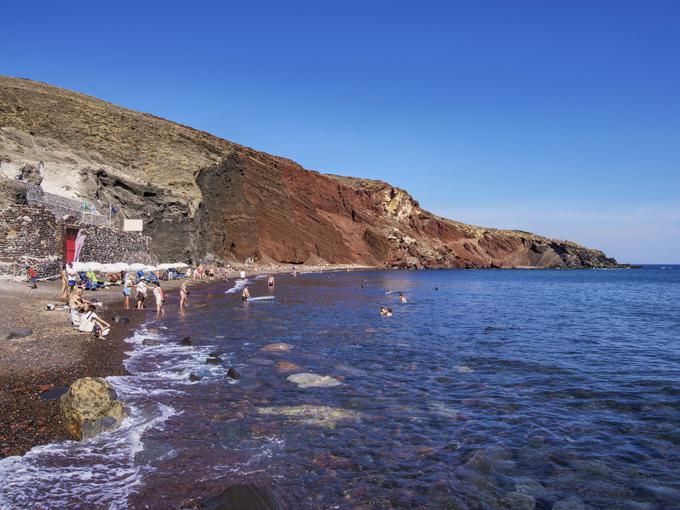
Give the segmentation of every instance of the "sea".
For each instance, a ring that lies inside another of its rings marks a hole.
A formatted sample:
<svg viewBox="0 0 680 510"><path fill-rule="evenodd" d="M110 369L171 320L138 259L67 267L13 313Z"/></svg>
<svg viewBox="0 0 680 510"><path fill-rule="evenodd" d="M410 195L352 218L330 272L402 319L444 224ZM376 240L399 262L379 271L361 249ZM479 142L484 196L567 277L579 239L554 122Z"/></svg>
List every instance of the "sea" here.
<svg viewBox="0 0 680 510"><path fill-rule="evenodd" d="M187 312L180 313L174 300L160 320L151 311L145 324L129 339L128 375L108 379L132 412L120 428L84 442L65 442L36 447L23 456L0 459L0 509L151 509L189 508L237 483L250 483L267 489L289 508L338 509L363 508L530 509L547 510L618 509L644 510L680 508L680 265L603 270L470 270L327 272L277 276L273 289L260 277L248 281L252 296L274 298L242 303L239 288L246 282L224 281L193 287ZM380 317L380 306L390 307L392 317ZM151 338L159 344L145 347L141 341ZM177 342L190 335L190 347Z"/></svg>

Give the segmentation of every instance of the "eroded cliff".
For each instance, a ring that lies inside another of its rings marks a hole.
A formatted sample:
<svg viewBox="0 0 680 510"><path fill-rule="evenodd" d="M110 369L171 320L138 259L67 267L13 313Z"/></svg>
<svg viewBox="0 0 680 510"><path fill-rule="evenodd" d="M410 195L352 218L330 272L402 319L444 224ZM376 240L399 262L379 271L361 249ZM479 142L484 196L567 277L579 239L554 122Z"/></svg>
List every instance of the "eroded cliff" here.
<svg viewBox="0 0 680 510"><path fill-rule="evenodd" d="M438 217L424 210L408 193L384 182L323 174L305 169L288 159L272 156L154 116L128 110L85 95L26 80L0 77L0 173L9 178L42 160L42 186L46 191L97 203L100 210L111 204L119 211L119 217L142 218L158 258L197 260L209 253L228 260L242 260L252 256L264 261L350 263L391 267L610 267L617 263L603 253L566 241L559 241L519 231L506 231L468 225Z"/></svg>

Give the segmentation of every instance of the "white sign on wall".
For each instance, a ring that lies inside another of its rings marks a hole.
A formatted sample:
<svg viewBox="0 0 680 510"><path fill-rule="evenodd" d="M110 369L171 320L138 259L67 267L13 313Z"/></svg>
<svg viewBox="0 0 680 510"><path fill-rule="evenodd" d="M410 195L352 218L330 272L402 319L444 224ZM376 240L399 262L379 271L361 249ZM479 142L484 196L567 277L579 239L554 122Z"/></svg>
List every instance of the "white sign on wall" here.
<svg viewBox="0 0 680 510"><path fill-rule="evenodd" d="M130 232L141 232L143 229L143 220L139 219L124 219L123 224L123 231Z"/></svg>

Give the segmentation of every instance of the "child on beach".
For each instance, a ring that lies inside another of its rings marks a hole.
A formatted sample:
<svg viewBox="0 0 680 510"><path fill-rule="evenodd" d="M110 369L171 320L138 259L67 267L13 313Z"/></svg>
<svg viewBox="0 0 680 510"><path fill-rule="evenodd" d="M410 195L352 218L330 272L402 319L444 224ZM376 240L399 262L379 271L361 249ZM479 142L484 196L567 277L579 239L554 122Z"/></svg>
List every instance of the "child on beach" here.
<svg viewBox="0 0 680 510"><path fill-rule="evenodd" d="M160 282L156 281L153 290L153 294L155 298L156 304L157 315L164 315L164 309L163 305L164 299L164 294L160 286Z"/></svg>
<svg viewBox="0 0 680 510"><path fill-rule="evenodd" d="M124 301L124 309L130 309L130 299L132 290L133 282L128 272L125 278L123 289Z"/></svg>
<svg viewBox="0 0 680 510"><path fill-rule="evenodd" d="M37 288L37 274L36 270L32 267L31 266L27 266L26 268L29 282L30 282L32 288L35 289Z"/></svg>

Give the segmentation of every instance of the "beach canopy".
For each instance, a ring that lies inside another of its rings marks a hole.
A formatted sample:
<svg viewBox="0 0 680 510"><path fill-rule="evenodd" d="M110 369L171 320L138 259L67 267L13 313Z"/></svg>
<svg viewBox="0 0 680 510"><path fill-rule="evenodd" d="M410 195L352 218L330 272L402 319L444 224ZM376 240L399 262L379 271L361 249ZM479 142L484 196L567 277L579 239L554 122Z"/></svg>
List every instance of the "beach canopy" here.
<svg viewBox="0 0 680 510"><path fill-rule="evenodd" d="M72 264L74 270L79 272L83 271L87 271L86 264L82 262L73 262Z"/></svg>
<svg viewBox="0 0 680 510"><path fill-rule="evenodd" d="M171 267L178 268L185 268L189 267L189 265L184 263L179 262L171 265Z"/></svg>
<svg viewBox="0 0 680 510"><path fill-rule="evenodd" d="M148 272L156 271L157 269L156 267L152 266L146 266L143 270L143 271Z"/></svg>
<svg viewBox="0 0 680 510"><path fill-rule="evenodd" d="M129 264L123 262L119 262L111 265L112 270L116 272L129 270L130 268Z"/></svg>
<svg viewBox="0 0 680 510"><path fill-rule="evenodd" d="M166 270L177 267L177 266L171 263L162 263L164 264L159 264L157 267L158 270Z"/></svg>
<svg viewBox="0 0 680 510"><path fill-rule="evenodd" d="M136 271L144 270L147 266L145 264L139 263L134 263L129 266L130 271L131 270Z"/></svg>

